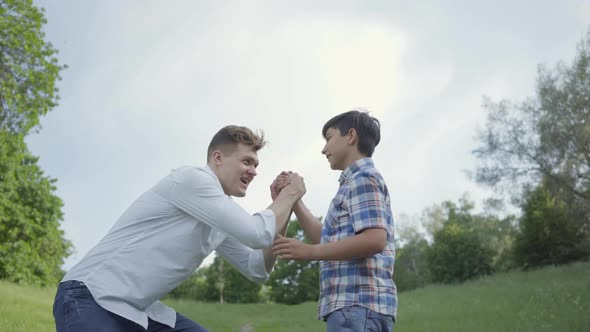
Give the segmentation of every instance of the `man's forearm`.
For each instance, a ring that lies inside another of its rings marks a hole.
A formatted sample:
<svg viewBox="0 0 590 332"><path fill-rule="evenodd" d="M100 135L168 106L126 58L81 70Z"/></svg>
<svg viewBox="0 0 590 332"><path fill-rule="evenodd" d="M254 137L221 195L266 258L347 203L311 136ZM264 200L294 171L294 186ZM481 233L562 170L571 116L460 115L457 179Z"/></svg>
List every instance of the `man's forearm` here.
<svg viewBox="0 0 590 332"><path fill-rule="evenodd" d="M263 250L264 259L265 263L265 268L268 273L272 272L273 267L276 262L276 257L273 255L272 250L272 246L270 246L266 248L261 249ZM286 233L288 228L288 221L289 221L291 217L291 213L289 213L289 216L282 229L278 230L277 233L277 237L280 235L284 237Z"/></svg>
<svg viewBox="0 0 590 332"><path fill-rule="evenodd" d="M305 205L301 199L294 204L293 209L295 213L298 221L307 236L313 244L319 244L321 240L322 224L309 210Z"/></svg>

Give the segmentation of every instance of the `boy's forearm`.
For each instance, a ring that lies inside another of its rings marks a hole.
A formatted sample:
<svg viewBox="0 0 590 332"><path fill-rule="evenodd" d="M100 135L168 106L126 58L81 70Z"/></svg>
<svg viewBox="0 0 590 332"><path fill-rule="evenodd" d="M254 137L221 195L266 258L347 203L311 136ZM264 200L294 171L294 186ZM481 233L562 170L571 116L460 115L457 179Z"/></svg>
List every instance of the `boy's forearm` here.
<svg viewBox="0 0 590 332"><path fill-rule="evenodd" d="M369 257L379 253L383 251L387 245L387 233L384 229L372 228L373 229L368 229L352 237L334 242L314 245L310 259L311 260L337 261L340 260L350 260Z"/></svg>
<svg viewBox="0 0 590 332"><path fill-rule="evenodd" d="M322 227L322 223L313 215L305 205L301 199L295 203L293 207L293 211L294 211L299 222L306 235L310 239L313 244L319 244L321 240Z"/></svg>

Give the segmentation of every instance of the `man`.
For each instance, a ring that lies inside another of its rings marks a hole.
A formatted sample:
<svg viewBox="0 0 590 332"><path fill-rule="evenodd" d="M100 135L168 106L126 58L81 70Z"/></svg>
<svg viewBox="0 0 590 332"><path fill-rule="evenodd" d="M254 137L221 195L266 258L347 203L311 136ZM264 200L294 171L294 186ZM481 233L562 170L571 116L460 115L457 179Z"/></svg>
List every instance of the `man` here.
<svg viewBox="0 0 590 332"><path fill-rule="evenodd" d="M295 204L294 211L300 224L313 244L307 244L292 238L278 238L273 245L273 252L281 259L320 260L320 294L318 318L327 321L327 332L346 331L392 331L397 308L397 291L392 279L394 264L394 227L388 189L381 175L374 166L371 156L380 140L380 122L365 112L351 111L335 116L324 125L322 134L327 142L322 150L333 170L343 171L339 180L340 185L323 223L313 216L301 200ZM287 173L283 172L275 181L279 183L278 189L289 182Z"/></svg>
<svg viewBox="0 0 590 332"><path fill-rule="evenodd" d="M53 309L57 331L206 331L206 329L158 301L191 274L214 249L250 280L261 282L267 279L275 262L270 245L277 234L284 234L293 204L305 194L305 186L302 178L295 175L284 189L277 193L274 181L271 187L272 204L268 208L253 215L249 214L232 200L230 196L243 197L250 183L257 174L256 169L259 163L257 153L265 144L264 138L245 127L228 126L221 129L213 138L208 148L206 167L182 167L175 170L139 197L123 214L108 233L80 262L67 272L58 288Z"/></svg>

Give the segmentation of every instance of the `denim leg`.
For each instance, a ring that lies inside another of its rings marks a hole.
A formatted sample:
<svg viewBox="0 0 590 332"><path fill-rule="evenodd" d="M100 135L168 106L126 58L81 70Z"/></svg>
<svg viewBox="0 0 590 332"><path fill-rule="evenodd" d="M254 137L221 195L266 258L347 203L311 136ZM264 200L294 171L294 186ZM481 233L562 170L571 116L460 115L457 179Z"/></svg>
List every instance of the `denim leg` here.
<svg viewBox="0 0 590 332"><path fill-rule="evenodd" d="M122 317L108 311L97 304L89 291L84 284L78 281L66 281L59 285L55 299L53 309L57 332L119 332L117 331L134 332L145 331L143 327Z"/></svg>
<svg viewBox="0 0 590 332"><path fill-rule="evenodd" d="M177 314L175 328L171 328L168 326L154 321L150 319L149 321L148 332L209 332L204 327L178 313Z"/></svg>
<svg viewBox="0 0 590 332"><path fill-rule="evenodd" d="M392 332L394 323L392 316L386 315L367 309L367 331L381 331Z"/></svg>
<svg viewBox="0 0 590 332"><path fill-rule="evenodd" d="M391 316L380 314L366 308L359 306L348 306L335 311L328 316L326 321L327 325L327 332L391 332L393 325L393 319Z"/></svg>

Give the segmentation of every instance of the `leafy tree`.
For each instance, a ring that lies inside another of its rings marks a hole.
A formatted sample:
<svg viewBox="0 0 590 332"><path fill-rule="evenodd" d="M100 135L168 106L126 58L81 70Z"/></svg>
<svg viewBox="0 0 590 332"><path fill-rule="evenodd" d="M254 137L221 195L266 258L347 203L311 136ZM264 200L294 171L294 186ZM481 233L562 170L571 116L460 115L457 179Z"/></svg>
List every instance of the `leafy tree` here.
<svg viewBox="0 0 590 332"><path fill-rule="evenodd" d="M426 258L426 253L429 247L428 240L421 227L427 228L425 225L420 225L420 220L416 217L409 216L405 214L401 214L395 221L395 238L396 256L393 279L396 285L398 291L405 291L425 286L430 280L430 275Z"/></svg>
<svg viewBox="0 0 590 332"><path fill-rule="evenodd" d="M275 302L287 304L297 304L308 301L316 301L319 297L319 262L315 261L298 261L291 260L287 261L279 261L275 266L274 270L267 283L270 287L269 298ZM296 238L309 244L309 240L305 238L302 228L297 221L291 221L288 227L287 236Z"/></svg>
<svg viewBox="0 0 590 332"><path fill-rule="evenodd" d="M464 198L459 206L451 202L444 202L443 206L445 210L446 220L441 229L434 233L434 241L427 252L427 260L433 281L446 283L455 282L460 282L483 275L489 274L493 272L492 261L494 252L480 230L481 219L472 214L473 203Z"/></svg>
<svg viewBox="0 0 590 332"><path fill-rule="evenodd" d="M59 223L62 218L61 208L63 204L60 198L55 195L55 180L46 176L37 164L38 158L30 154L27 149L22 135L16 135L0 129L0 278L21 283L38 285L43 286L56 284L62 275L61 266L65 257L70 254L71 244L64 237L63 231L59 230Z"/></svg>
<svg viewBox="0 0 590 332"><path fill-rule="evenodd" d="M526 268L552 264L562 264L586 258L590 256L585 235L575 224L569 221L572 217L571 211L565 203L552 195L544 186L540 186L533 191L529 193L525 202L522 207L523 213L520 223L520 231L517 236L515 246L515 259L518 264Z"/></svg>
<svg viewBox="0 0 590 332"><path fill-rule="evenodd" d="M30 0L0 0L0 278L22 283L41 285L55 284L63 274L60 267L71 251L71 243L64 238L63 233L59 228L59 223L62 218L62 202L55 194L55 180L44 175L38 164L38 158L29 153L23 138L33 129L37 129L39 125L39 118L54 107L58 99L56 83L60 78L59 73L66 66L60 66L56 57L57 51L44 38L42 27L46 22L43 11L34 6Z"/></svg>
<svg viewBox="0 0 590 332"><path fill-rule="evenodd" d="M489 184L500 190L508 189L516 199L523 197L522 193L534 188L543 181L553 194L561 193L567 196L561 197L572 208L580 209L579 214L578 227L587 229L590 218L590 30L586 36L578 45L577 54L570 66L560 63L552 70L540 65L538 72L536 96L518 104L505 100L495 103L486 98L484 105L488 112L486 128L479 133L480 147L473 152L481 160L476 172L476 180L481 183Z"/></svg>
<svg viewBox="0 0 590 332"><path fill-rule="evenodd" d="M41 29L46 22L43 11L34 6L31 0L0 0L0 129L12 133L26 134L32 129L38 126L40 117L52 109L56 105L58 98L58 90L55 83L60 79L60 71L66 67L59 65L56 57L57 51L50 43L44 40L45 36Z"/></svg>
<svg viewBox="0 0 590 332"><path fill-rule="evenodd" d="M488 110L487 128L479 133L480 147L474 152L481 162L476 174L476 181L491 185L500 190L508 189L514 199L522 206L524 212L515 260L524 265L555 264L576 257L582 259L588 256L580 254L590 249L590 30L584 39L578 44L577 53L571 65L560 63L552 70L540 65L538 73L536 96L519 104L507 101L496 103L486 100L484 107ZM579 245L565 245L574 238L578 239ZM542 248L537 258L533 252Z"/></svg>
<svg viewBox="0 0 590 332"><path fill-rule="evenodd" d="M205 289L200 293L206 301L216 301L232 303L252 303L260 301L259 296L261 289L261 285L249 280L230 264L225 261L222 257L216 256L213 263L204 270L205 282Z"/></svg>
<svg viewBox="0 0 590 332"><path fill-rule="evenodd" d="M415 237L410 239L400 248L396 248L396 257L394 274L393 278L398 291L406 291L424 286L430 282L430 273L426 256L429 248L428 242L423 237Z"/></svg>

